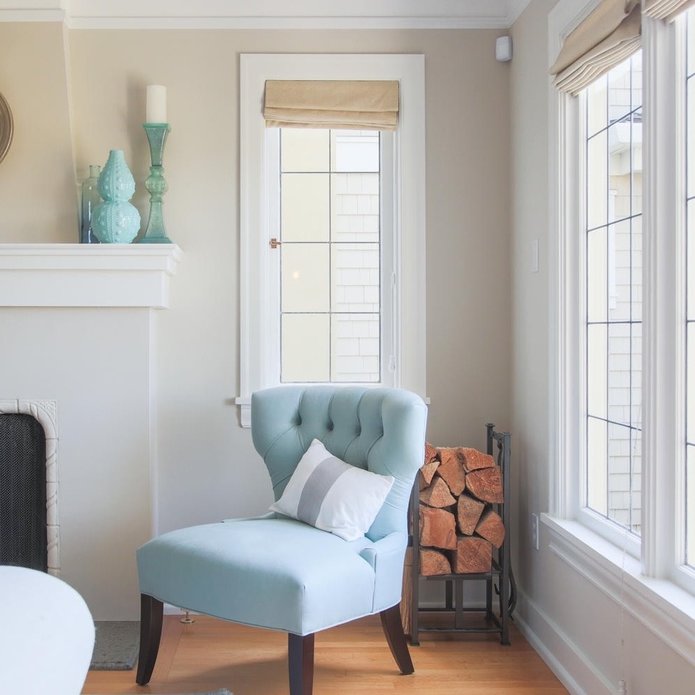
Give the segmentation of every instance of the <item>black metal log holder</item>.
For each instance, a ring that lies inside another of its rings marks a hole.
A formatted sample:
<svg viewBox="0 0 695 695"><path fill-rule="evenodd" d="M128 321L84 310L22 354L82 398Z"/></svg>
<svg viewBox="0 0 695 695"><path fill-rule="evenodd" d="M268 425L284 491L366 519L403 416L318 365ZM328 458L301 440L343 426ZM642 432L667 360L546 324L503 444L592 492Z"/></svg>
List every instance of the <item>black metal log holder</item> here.
<svg viewBox="0 0 695 695"><path fill-rule="evenodd" d="M419 632L460 633L499 633L501 644L510 645L510 622L516 602L516 588L511 566L510 545L510 504L511 500L510 475L511 434L496 432L491 422L487 426L487 454L494 455L495 444L497 448L497 462L501 469L503 480L503 504L493 504L492 508L501 516L505 529L505 538L501 547L493 550L492 569L484 573L434 575L425 577L426 581L445 581L445 606L436 608L419 608L420 553L419 504L419 485L417 479L411 496L410 513L411 528L410 543L412 550L412 593L410 641L412 645L419 645ZM486 586L486 607L469 607L464 604L463 588L466 581L484 581ZM434 613L453 615L453 626L421 625L420 615ZM484 616L484 625L467 625L465 619L467 612ZM494 611L493 590L498 596L498 613Z"/></svg>

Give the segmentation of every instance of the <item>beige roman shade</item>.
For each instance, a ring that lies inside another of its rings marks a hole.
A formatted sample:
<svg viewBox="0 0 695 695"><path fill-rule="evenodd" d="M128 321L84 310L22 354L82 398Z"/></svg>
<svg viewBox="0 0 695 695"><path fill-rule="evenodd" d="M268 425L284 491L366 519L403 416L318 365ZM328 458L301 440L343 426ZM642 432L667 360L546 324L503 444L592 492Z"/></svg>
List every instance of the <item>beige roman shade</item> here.
<svg viewBox="0 0 695 695"><path fill-rule="evenodd" d="M641 10L639 0L603 0L564 40L559 56L551 69L551 74L556 75L555 84L560 90L574 95L638 50L641 44Z"/></svg>
<svg viewBox="0 0 695 695"><path fill-rule="evenodd" d="M399 81L296 81L270 80L265 82L265 96L263 113L267 127L287 127L396 130L398 122L399 98Z"/></svg>
<svg viewBox="0 0 695 695"><path fill-rule="evenodd" d="M667 21L671 21L675 19L677 15L684 11L695 4L695 0L645 0L645 6L644 10L645 14L658 19L663 19Z"/></svg>

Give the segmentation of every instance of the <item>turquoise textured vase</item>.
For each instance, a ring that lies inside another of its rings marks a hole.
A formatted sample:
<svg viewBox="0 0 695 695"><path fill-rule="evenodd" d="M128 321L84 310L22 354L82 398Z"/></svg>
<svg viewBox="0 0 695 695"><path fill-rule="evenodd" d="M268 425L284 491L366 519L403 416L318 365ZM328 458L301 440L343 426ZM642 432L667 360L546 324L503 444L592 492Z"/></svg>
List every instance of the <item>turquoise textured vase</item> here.
<svg viewBox="0 0 695 695"><path fill-rule="evenodd" d="M104 202L95 208L93 219L93 230L97 238L104 243L130 243L138 233L140 226L140 215L138 211L129 201L135 190L135 181L126 163L123 150L111 150L105 166L99 177L98 188Z"/></svg>

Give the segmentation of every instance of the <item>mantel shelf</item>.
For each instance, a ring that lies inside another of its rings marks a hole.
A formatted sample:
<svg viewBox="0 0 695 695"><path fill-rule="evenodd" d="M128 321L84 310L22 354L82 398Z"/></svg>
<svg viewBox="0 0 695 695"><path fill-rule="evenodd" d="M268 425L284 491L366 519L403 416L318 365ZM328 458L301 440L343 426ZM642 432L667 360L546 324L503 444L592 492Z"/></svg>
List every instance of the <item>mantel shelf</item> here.
<svg viewBox="0 0 695 695"><path fill-rule="evenodd" d="M175 244L93 244L0 244L0 307L105 307L166 308L169 304L169 279L176 271L182 252Z"/></svg>

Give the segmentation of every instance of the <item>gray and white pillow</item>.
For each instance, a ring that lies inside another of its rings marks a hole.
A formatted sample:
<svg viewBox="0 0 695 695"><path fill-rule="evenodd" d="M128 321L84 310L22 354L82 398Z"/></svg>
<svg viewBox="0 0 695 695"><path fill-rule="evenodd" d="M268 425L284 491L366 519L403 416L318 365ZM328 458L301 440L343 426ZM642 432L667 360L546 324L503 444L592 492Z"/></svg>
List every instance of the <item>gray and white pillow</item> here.
<svg viewBox="0 0 695 695"><path fill-rule="evenodd" d="M314 439L306 452L300 460L280 499L270 506L271 510L301 521L350 541L360 538L368 530L382 506L394 482L394 477L374 473L351 465L332 455L319 440Z"/></svg>

